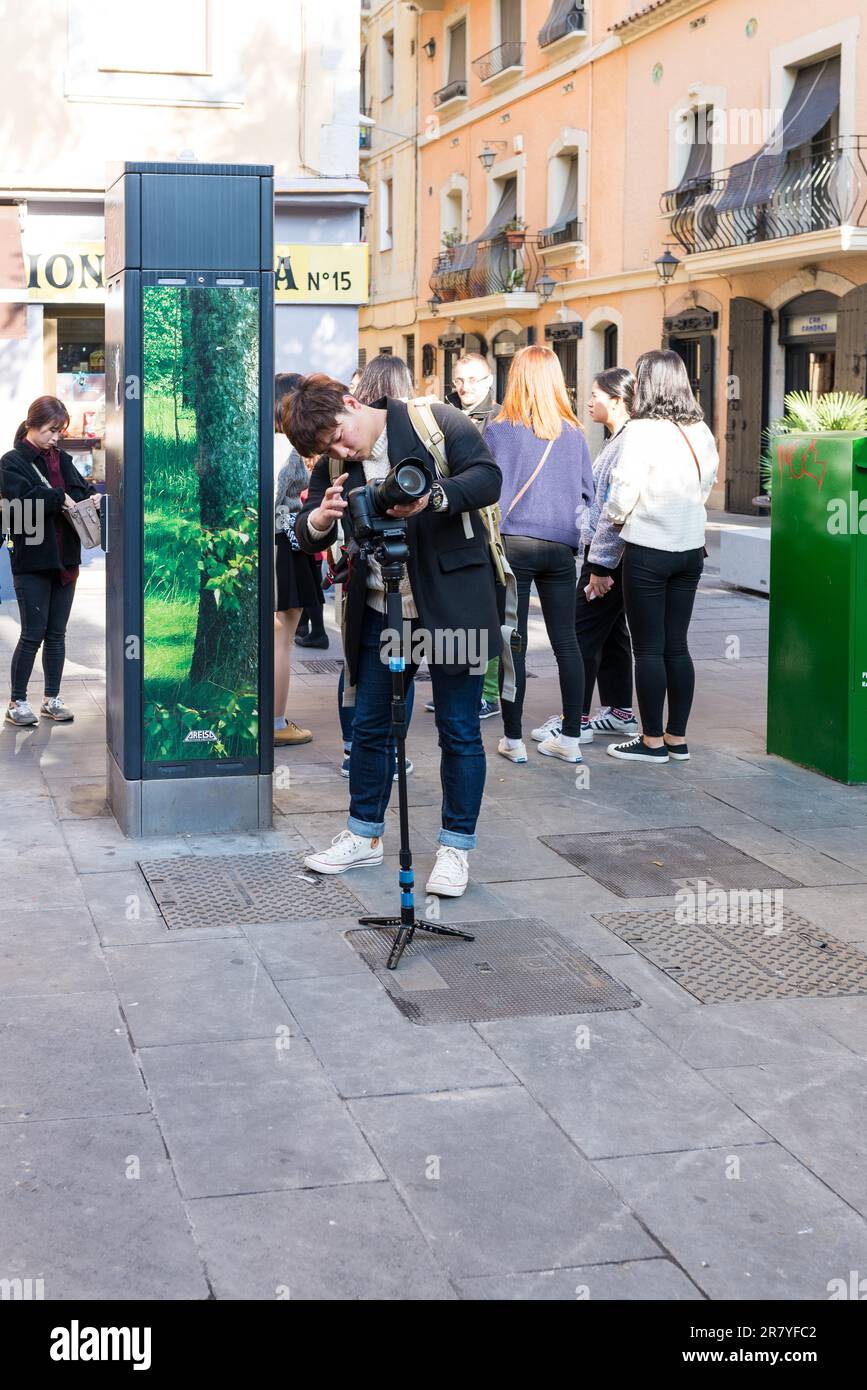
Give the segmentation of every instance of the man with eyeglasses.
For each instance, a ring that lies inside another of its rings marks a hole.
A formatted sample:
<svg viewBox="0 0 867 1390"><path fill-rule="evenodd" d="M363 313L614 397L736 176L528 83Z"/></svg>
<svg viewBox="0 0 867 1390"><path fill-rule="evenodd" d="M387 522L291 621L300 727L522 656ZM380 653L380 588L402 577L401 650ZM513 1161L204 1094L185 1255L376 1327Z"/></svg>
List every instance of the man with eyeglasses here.
<svg viewBox="0 0 867 1390"><path fill-rule="evenodd" d="M460 409L471 419L482 433L500 411L500 404L495 401L493 387L494 379L486 358L479 353L466 353L459 358L455 364L453 379L454 391L446 397L447 403ZM488 664L485 675L480 712L480 718L484 719L499 715L499 658L494 656ZM433 701L429 701L424 708L433 713Z"/></svg>

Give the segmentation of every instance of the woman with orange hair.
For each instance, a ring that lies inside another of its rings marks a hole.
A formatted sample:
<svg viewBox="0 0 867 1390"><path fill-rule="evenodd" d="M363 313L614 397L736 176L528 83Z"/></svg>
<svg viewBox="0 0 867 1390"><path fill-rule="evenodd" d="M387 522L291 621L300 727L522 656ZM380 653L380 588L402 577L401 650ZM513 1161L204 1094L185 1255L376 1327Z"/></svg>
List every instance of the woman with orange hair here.
<svg viewBox="0 0 867 1390"><path fill-rule="evenodd" d="M593 493L592 465L582 427L570 405L559 360L552 350L538 345L521 349L513 359L501 412L486 430L485 439L502 473L501 524L506 553L518 583L518 627L522 638L521 651L516 658L516 701L502 701L504 733L497 750L511 762L527 763L527 752L522 736L522 716L526 679L526 648L531 584L536 584L549 639L558 664L563 713L562 732L550 735L537 745L539 753L574 763L581 763L580 740L584 687L583 664L575 632L576 600L576 556L580 548L582 516Z"/></svg>

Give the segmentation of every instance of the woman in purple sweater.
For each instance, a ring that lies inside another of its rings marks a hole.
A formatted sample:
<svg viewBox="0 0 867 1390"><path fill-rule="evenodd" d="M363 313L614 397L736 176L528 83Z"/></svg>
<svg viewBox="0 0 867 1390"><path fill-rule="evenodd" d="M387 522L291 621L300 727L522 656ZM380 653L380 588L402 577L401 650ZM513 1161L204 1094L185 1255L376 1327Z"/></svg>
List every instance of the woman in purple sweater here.
<svg viewBox="0 0 867 1390"><path fill-rule="evenodd" d="M522 714L526 680L526 651L530 589L535 582L550 642L558 664L563 714L562 730L537 744L539 753L577 764L582 761L579 745L584 688L584 671L575 631L576 597L576 555L580 547L583 513L593 493L592 465L582 428L569 403L560 363L553 351L537 345L521 349L513 359L501 412L486 430L485 439L502 473L501 524L507 556L516 576L518 588L518 623L523 649L516 659L516 701L502 701L504 733L497 750L512 762L527 763L527 752L522 737Z"/></svg>

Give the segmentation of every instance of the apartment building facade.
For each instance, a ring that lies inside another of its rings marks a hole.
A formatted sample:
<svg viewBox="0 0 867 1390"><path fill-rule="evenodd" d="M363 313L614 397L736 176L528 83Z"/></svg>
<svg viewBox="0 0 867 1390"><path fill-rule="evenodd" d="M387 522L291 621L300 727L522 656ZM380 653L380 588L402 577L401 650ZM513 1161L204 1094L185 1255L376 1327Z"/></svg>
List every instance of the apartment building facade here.
<svg viewBox="0 0 867 1390"><path fill-rule="evenodd" d="M472 348L488 355L502 393L511 355L526 342L546 342L557 351L580 414L595 372L614 362L632 364L641 351L666 344L681 353L721 448L722 468L711 505L749 513L758 490L762 428L782 411L786 390L867 389L867 57L861 12L852 0L828 0L819 17L807 0L768 5L757 0L658 0L640 6L627 0L418 0L424 10L419 55L421 150L419 222L422 276L418 306L420 355L443 391L459 350ZM656 265L668 248L667 282Z"/></svg>
<svg viewBox="0 0 867 1390"><path fill-rule="evenodd" d="M128 160L275 165L275 314L277 367L282 370L325 370L349 376L356 359L358 306L367 297L366 250L359 241L359 216L368 196L358 173L359 46L357 0L296 0L288 24L285 8L254 0L239 8L228 0L150 0L146 8L104 4L99 0L47 0L29 9L1 0L0 13L6 49L25 57L8 67L3 94L4 143L0 161L0 436L6 448L30 400L43 393L62 396L71 414L69 446L98 478L104 452L104 195L107 165Z"/></svg>

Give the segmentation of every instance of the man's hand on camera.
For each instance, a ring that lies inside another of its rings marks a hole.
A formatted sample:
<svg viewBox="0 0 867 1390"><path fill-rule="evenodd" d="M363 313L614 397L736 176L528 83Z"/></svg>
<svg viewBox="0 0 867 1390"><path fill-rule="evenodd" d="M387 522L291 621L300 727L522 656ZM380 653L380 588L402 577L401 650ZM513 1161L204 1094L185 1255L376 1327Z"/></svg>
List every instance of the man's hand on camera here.
<svg viewBox="0 0 867 1390"><path fill-rule="evenodd" d="M324 533L330 531L333 524L341 519L347 507L347 503L342 494L343 485L348 477L348 472L340 475L326 491L319 507L309 514L308 521L314 530Z"/></svg>
<svg viewBox="0 0 867 1390"><path fill-rule="evenodd" d="M404 519L417 514L426 508L431 495L429 491L424 497L410 504L396 506L388 509L387 515L398 518Z"/></svg>

